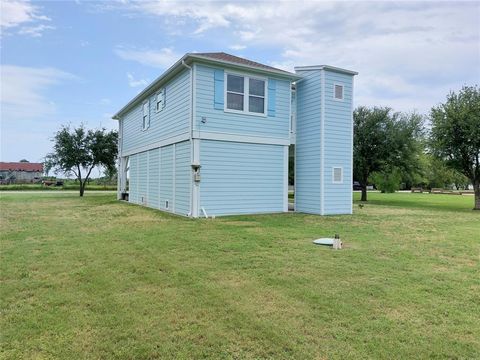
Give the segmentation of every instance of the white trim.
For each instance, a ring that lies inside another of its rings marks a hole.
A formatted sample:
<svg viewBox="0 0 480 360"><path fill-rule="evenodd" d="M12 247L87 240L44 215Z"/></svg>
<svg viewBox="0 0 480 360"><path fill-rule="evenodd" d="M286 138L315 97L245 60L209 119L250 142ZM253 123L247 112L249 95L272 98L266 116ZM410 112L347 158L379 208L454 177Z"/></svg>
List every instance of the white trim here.
<svg viewBox="0 0 480 360"><path fill-rule="evenodd" d="M350 160L350 176L351 182L353 185L353 150L354 132L353 113L354 107L353 103L354 93L354 79L352 76L351 82L352 80L351 89L351 139ZM351 184L349 185L350 197L350 214L353 214L353 189Z"/></svg>
<svg viewBox="0 0 480 360"><path fill-rule="evenodd" d="M162 147L158 148L159 158L159 165L158 184L158 208L161 209L161 184L162 166L162 157L161 159L162 153Z"/></svg>
<svg viewBox="0 0 480 360"><path fill-rule="evenodd" d="M246 115L251 115L261 117L268 117L268 78L260 76L251 75L251 74L227 70L224 70L224 112L234 113ZM262 96L252 95L249 94L249 79L264 81L264 113L250 112L249 109L249 97L251 96L255 97L262 98ZM239 110L231 109L227 108L227 93L229 92L234 94L243 95L243 110ZM244 89L243 93L236 92L232 91L228 91L228 75L243 77L244 83Z"/></svg>
<svg viewBox="0 0 480 360"><path fill-rule="evenodd" d="M320 70L321 80L321 109L320 128L321 126L320 133L320 145L321 149L320 160L320 214L324 216L324 163L325 165L324 158L324 134L325 112L325 69Z"/></svg>
<svg viewBox="0 0 480 360"><path fill-rule="evenodd" d="M288 176L289 170L288 172L289 164L289 146L287 145L285 146L284 147L284 161L283 165L284 167L284 171L283 198L283 210L284 212L288 212Z"/></svg>
<svg viewBox="0 0 480 360"><path fill-rule="evenodd" d="M173 149L172 154L173 152L173 177L172 182L173 186L172 193L172 212L174 212L175 214L176 191L175 192L176 188L176 144L177 143L173 144Z"/></svg>
<svg viewBox="0 0 480 360"><path fill-rule="evenodd" d="M146 169L147 173L146 190L146 199L145 203L148 204L149 200L149 192L150 174L150 150L146 152L147 156L147 167Z"/></svg>
<svg viewBox="0 0 480 360"><path fill-rule="evenodd" d="M332 167L332 183L335 184L343 184L344 182L343 167L341 166L336 166ZM340 169L341 173L341 179L339 181L335 181L335 171L336 169Z"/></svg>
<svg viewBox="0 0 480 360"><path fill-rule="evenodd" d="M345 93L345 88L344 84L336 82L334 82L333 85L333 100L342 102L345 100L345 96L344 91ZM337 86L341 87L342 91L342 96L341 98L337 98L336 95L336 86Z"/></svg>
<svg viewBox="0 0 480 360"><path fill-rule="evenodd" d="M294 69L296 71L300 71L319 70L325 70L353 75L358 75L358 72L353 71L328 65L315 65L311 66L295 66Z"/></svg>
<svg viewBox="0 0 480 360"><path fill-rule="evenodd" d="M152 143L153 144L146 145L132 149L123 153L122 156L126 156L138 153L152 149L169 145L176 143L185 141L190 139L189 133L187 132L186 132L181 134L170 137L163 140Z"/></svg>
<svg viewBox="0 0 480 360"><path fill-rule="evenodd" d="M290 140L288 139L253 136L246 135L225 133L219 132L209 132L194 130L192 136L194 138L209 140L230 141L234 142L251 143L261 144L280 145L290 145Z"/></svg>

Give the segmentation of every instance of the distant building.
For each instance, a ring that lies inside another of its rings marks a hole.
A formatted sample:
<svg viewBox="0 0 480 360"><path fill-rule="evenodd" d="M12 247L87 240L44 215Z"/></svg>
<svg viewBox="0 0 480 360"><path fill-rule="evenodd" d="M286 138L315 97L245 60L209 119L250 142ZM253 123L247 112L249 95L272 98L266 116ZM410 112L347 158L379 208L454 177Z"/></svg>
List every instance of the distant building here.
<svg viewBox="0 0 480 360"><path fill-rule="evenodd" d="M0 179L1 183L5 184L16 183L31 183L41 179L43 175L43 163L16 162L0 162Z"/></svg>

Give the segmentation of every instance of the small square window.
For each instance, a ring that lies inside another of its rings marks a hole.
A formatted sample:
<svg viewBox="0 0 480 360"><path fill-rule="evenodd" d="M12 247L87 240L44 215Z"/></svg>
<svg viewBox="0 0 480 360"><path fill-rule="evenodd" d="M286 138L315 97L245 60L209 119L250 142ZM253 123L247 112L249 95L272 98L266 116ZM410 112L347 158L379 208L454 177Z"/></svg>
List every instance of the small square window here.
<svg viewBox="0 0 480 360"><path fill-rule="evenodd" d="M334 167L333 169L332 178L332 182L335 183L343 183L343 168L339 167Z"/></svg>
<svg viewBox="0 0 480 360"><path fill-rule="evenodd" d="M344 87L343 85L335 84L334 87L334 98L337 100L343 100L344 98Z"/></svg>

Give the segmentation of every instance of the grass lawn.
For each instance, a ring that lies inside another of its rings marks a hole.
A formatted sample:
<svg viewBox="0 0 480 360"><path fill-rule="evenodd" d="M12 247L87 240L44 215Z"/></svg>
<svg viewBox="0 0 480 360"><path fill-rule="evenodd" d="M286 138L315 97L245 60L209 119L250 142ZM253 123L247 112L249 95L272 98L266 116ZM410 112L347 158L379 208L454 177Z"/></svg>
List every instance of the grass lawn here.
<svg viewBox="0 0 480 360"><path fill-rule="evenodd" d="M426 358L480 359L480 213L472 211L473 197L423 194L369 194L370 201L362 208L354 204L354 215L325 217L297 214L228 217L211 220L192 220L133 205L117 202L111 194L87 194L83 200L74 194L49 193L42 194L0 194L1 218L1 358L50 358L71 359L94 358L142 359L159 358L250 358L343 359L376 358L395 359ZM346 249L338 251L312 245L312 239L340 233Z"/></svg>

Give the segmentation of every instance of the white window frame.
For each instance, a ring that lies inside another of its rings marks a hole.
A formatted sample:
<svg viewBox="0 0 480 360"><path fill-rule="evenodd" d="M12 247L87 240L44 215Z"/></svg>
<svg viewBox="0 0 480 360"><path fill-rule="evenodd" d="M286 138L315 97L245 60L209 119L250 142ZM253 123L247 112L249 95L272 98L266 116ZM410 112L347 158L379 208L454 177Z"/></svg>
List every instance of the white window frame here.
<svg viewBox="0 0 480 360"><path fill-rule="evenodd" d="M250 115L262 117L267 117L268 111L268 78L263 77L239 72L225 71L224 74L224 111L227 112L233 113ZM249 109L249 98L250 96L262 98L262 96L252 95L249 94L249 80L251 79L264 81L264 87L265 85L264 94L264 113L250 112ZM228 85L228 75L239 76L244 78L244 92L240 93L229 91L227 91ZM239 110L231 109L227 108L227 92L243 95L243 110Z"/></svg>
<svg viewBox="0 0 480 360"><path fill-rule="evenodd" d="M332 167L332 183L335 184L343 184L344 180L344 176L343 167L335 166L336 167ZM340 181L335 181L335 169L340 169L341 173L341 177Z"/></svg>
<svg viewBox="0 0 480 360"><path fill-rule="evenodd" d="M145 131L150 127L150 99L148 99L142 102L142 130ZM148 111L146 116L147 116L146 122L145 120L145 116L144 109L146 103Z"/></svg>
<svg viewBox="0 0 480 360"><path fill-rule="evenodd" d="M155 111L156 113L160 112L164 109L165 105L165 97L166 99L165 92L165 88L161 88L155 95ZM159 96L161 96L161 101L157 100L159 99ZM159 103L161 104L159 109L158 105Z"/></svg>
<svg viewBox="0 0 480 360"><path fill-rule="evenodd" d="M339 101L344 101L345 93L345 88L344 84L338 83L334 83L333 86L333 96L334 100ZM338 98L337 99L335 90L336 86L340 86L342 89L342 97L340 98Z"/></svg>

